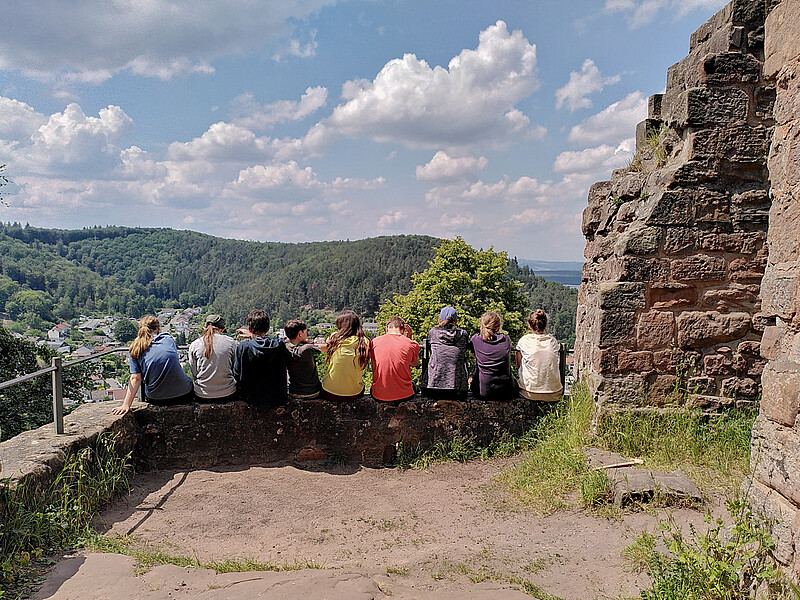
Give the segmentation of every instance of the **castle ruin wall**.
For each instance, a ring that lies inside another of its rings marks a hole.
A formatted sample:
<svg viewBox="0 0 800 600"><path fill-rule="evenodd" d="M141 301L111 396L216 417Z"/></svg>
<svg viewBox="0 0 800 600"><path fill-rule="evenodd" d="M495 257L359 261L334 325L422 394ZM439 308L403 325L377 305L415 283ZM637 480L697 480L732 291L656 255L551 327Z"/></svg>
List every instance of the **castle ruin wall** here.
<svg viewBox="0 0 800 600"><path fill-rule="evenodd" d="M767 259L766 243L770 200L766 159L772 133L775 87L763 76L765 3L753 0L734 0L691 35L689 56L668 69L665 92L649 98L647 119L636 128L636 154L628 168L616 170L610 180L592 185L581 225L586 239L584 270L579 290L575 358L579 374L587 378L600 406L658 406L675 401L677 389L691 406L709 409L755 402L761 392L761 376L765 361L759 353L764 321L760 314L759 290Z"/></svg>

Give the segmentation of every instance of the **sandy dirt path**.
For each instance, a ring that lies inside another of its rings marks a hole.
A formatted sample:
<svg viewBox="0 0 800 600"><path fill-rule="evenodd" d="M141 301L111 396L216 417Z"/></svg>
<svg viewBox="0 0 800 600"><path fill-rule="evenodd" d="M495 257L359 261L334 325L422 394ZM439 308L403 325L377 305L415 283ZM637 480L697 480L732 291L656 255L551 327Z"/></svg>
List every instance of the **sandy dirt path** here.
<svg viewBox="0 0 800 600"><path fill-rule="evenodd" d="M100 529L112 535L131 535L158 545L173 554L191 555L205 561L247 557L278 564L313 561L326 569L288 572L217 575L210 571L162 567L136 578L133 559L111 555L84 555L60 563L36 598L114 598L118 600L165 597L250 598L260 594L272 598L408 598L529 598L508 582L517 577L557 597L583 600L636 596L645 579L629 570L621 552L641 530L654 530L658 517L644 512L628 514L620 521L611 521L574 509L543 517L521 507L495 479L510 464L507 459L463 464L442 464L425 471L354 467L302 468L290 465L176 472L149 472L136 475L133 492L104 511L99 520ZM691 510L676 510L677 522L702 524L702 513ZM337 596L348 585L355 587Z"/></svg>

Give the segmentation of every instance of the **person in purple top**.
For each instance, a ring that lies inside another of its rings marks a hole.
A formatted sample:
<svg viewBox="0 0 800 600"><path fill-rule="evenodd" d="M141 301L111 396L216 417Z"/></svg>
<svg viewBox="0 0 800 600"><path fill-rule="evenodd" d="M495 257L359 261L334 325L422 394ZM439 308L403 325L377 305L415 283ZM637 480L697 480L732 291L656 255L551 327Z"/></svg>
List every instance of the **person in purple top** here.
<svg viewBox="0 0 800 600"><path fill-rule="evenodd" d="M506 334L500 333L502 326L502 320L496 312L485 312L481 318L481 332L472 336L469 343L469 348L473 353L476 359L476 367L471 382L471 392L475 398L487 400L510 400L516 397L518 392L517 384L512 375L510 357L512 346L509 338Z"/></svg>

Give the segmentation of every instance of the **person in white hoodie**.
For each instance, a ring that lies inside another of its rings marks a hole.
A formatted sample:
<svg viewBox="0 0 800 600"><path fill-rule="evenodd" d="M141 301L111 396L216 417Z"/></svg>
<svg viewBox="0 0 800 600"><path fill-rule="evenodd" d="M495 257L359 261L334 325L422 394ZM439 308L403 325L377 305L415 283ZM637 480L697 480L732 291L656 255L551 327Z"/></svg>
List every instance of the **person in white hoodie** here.
<svg viewBox="0 0 800 600"><path fill-rule="evenodd" d="M559 366L559 344L553 336L545 333L547 325L547 315L543 310L539 309L529 315L528 325L530 332L522 337L519 341L516 348L516 364L518 369L519 387L519 392L523 397L533 400L550 402L559 400L562 396L563 388L561 381Z"/></svg>

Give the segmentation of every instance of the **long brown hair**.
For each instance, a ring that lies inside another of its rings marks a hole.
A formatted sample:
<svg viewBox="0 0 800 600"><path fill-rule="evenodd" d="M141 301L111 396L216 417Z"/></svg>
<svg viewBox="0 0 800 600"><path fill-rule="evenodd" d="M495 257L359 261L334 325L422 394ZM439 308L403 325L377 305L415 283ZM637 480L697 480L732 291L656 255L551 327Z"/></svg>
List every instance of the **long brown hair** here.
<svg viewBox="0 0 800 600"><path fill-rule="evenodd" d="M483 314L481 318L480 331L483 340L488 341L492 340L502 327L502 319L497 313L489 311Z"/></svg>
<svg viewBox="0 0 800 600"><path fill-rule="evenodd" d="M132 341L129 347L129 354L134 359L138 359L150 346L154 337L160 329L160 322L155 316L149 315L145 315L139 321L139 327L136 339Z"/></svg>
<svg viewBox="0 0 800 600"><path fill-rule="evenodd" d="M336 318L335 323L337 330L329 338L327 342L326 363L330 363L335 352L345 339L353 336L357 336L358 340L356 348L356 354L360 366L363 370L368 364L369 346L369 341L364 334L359 317L353 310L348 310L343 312Z"/></svg>
<svg viewBox="0 0 800 600"><path fill-rule="evenodd" d="M202 337L204 342L205 348L204 355L206 359L210 358L213 352L213 339L215 333L222 333L224 329L214 326L209 323L204 328Z"/></svg>

